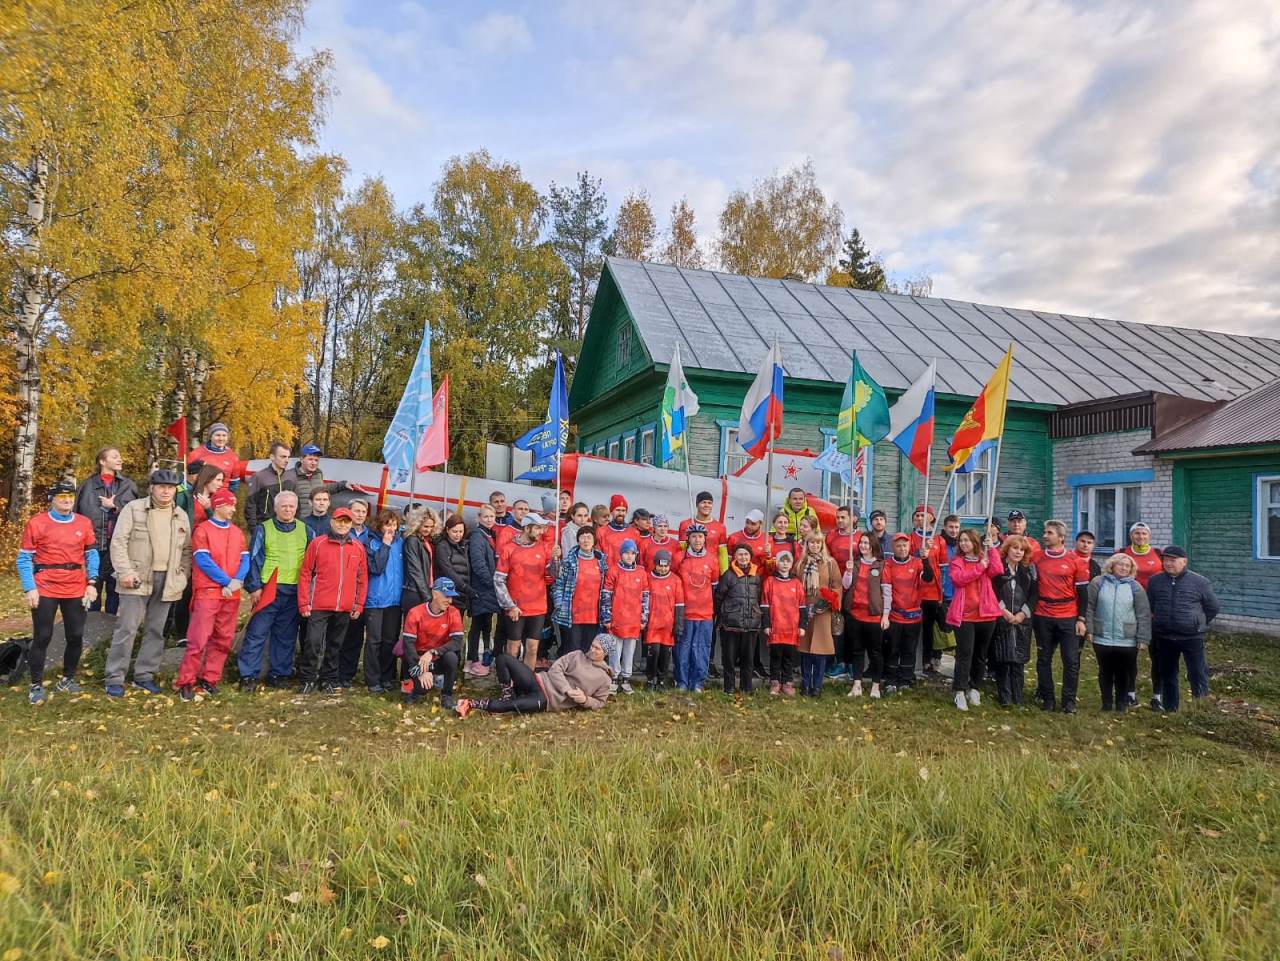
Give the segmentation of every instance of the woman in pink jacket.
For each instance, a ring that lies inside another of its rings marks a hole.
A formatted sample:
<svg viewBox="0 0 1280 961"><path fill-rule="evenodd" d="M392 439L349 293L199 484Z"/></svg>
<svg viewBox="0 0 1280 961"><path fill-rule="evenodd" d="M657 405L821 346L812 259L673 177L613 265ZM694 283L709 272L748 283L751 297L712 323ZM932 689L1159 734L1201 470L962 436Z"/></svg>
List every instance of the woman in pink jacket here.
<svg viewBox="0 0 1280 961"><path fill-rule="evenodd" d="M991 581L1004 572L999 552L990 540L981 540L976 531L965 529L958 535L956 555L950 566L950 577L955 589L946 620L955 627L956 648L953 686L955 705L959 710L967 711L969 705L980 705L980 695L975 686L983 675L985 654L990 644L1001 611Z"/></svg>

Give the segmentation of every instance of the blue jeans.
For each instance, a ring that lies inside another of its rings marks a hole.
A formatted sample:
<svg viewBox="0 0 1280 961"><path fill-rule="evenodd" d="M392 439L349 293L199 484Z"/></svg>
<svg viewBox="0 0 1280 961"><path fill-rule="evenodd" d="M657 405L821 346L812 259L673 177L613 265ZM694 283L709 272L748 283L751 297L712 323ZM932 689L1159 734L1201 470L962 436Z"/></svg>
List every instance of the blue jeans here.
<svg viewBox="0 0 1280 961"><path fill-rule="evenodd" d="M1159 660L1162 676L1163 706L1166 711L1178 711L1180 701L1179 659L1185 660L1192 697L1198 699L1207 695L1209 688L1204 635L1191 638L1174 638L1160 637L1159 642Z"/></svg>
<svg viewBox="0 0 1280 961"><path fill-rule="evenodd" d="M820 692L823 686L826 656L805 653L801 653L800 658L802 690Z"/></svg>
<svg viewBox="0 0 1280 961"><path fill-rule="evenodd" d="M299 621L296 585L280 585L273 602L252 617L247 625L237 664L240 678L255 681L261 676L263 647L270 638L268 677L272 679L291 676L293 671Z"/></svg>
<svg viewBox="0 0 1280 961"><path fill-rule="evenodd" d="M713 621L686 620L683 633L676 641L673 660L674 678L677 687L691 688L704 687L709 669L713 627Z"/></svg>

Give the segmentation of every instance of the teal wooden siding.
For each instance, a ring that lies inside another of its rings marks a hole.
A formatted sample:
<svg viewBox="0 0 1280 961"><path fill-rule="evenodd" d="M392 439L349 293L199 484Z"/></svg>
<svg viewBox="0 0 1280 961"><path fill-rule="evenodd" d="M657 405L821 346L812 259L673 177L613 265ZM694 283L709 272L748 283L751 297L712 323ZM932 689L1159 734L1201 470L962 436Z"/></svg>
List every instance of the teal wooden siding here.
<svg viewBox="0 0 1280 961"><path fill-rule="evenodd" d="M1175 512L1174 521L1175 540L1187 546L1191 567L1210 578L1225 613L1280 620L1280 562L1255 559L1254 524L1256 477L1260 474L1280 474L1280 454L1179 460L1174 467Z"/></svg>

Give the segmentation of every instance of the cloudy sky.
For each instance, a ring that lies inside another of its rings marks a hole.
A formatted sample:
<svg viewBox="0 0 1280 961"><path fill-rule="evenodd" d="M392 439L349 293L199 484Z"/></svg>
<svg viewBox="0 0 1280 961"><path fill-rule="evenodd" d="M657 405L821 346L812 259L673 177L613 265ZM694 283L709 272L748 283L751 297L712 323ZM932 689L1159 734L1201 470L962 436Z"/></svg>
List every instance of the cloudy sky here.
<svg viewBox="0 0 1280 961"><path fill-rule="evenodd" d="M494 3L441 0L313 0L299 47L332 50L336 88L323 144L348 158L354 177L382 174L402 207L427 199L446 159L480 147L513 162L541 189L585 169L602 178L613 205L634 187L648 189L663 226L670 203L687 194L708 244L728 192L811 156L823 187L897 274L930 273L938 296L1169 324L1280 336L1280 8L1270 0L1091 2L945 0L788 2L715 0L552 0Z"/></svg>

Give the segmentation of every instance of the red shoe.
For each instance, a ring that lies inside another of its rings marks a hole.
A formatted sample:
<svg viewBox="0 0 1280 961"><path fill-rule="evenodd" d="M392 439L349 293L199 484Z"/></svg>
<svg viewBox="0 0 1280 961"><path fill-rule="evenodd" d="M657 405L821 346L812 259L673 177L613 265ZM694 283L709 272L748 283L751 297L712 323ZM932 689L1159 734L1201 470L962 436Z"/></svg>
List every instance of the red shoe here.
<svg viewBox="0 0 1280 961"><path fill-rule="evenodd" d="M462 698L455 703L453 710L460 719L465 719L472 710L472 703L470 699Z"/></svg>

